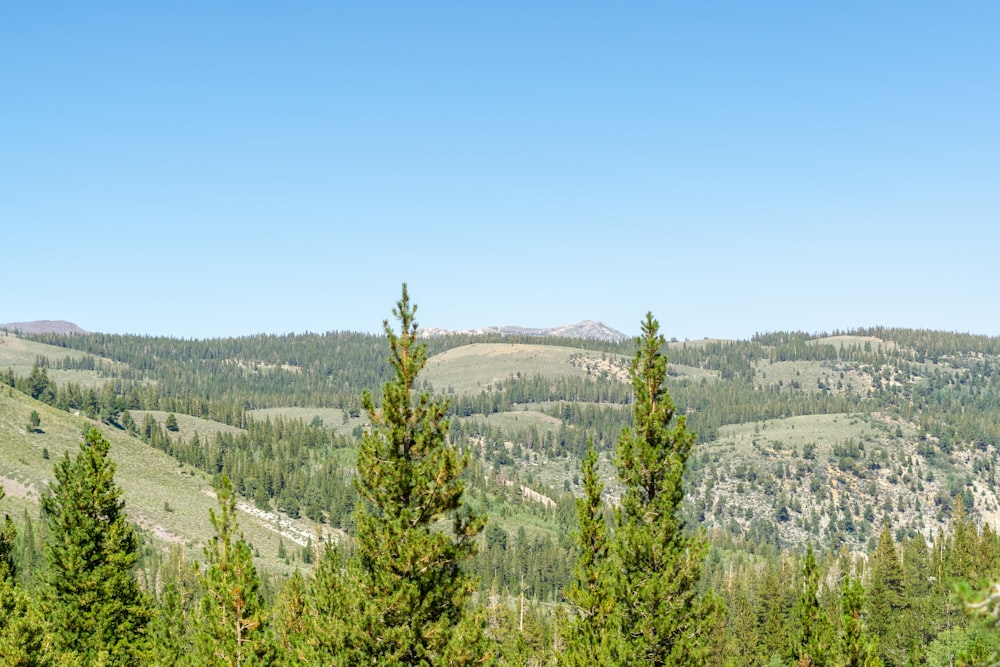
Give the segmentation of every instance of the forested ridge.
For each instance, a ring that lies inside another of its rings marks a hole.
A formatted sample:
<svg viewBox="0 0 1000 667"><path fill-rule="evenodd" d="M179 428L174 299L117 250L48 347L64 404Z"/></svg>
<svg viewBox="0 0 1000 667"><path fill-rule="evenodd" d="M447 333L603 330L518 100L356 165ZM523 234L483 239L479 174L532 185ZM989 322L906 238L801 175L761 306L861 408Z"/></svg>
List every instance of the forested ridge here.
<svg viewBox="0 0 1000 667"><path fill-rule="evenodd" d="M679 500L665 515L686 539L705 540L703 555L689 590L700 602L678 618L703 618L695 647L684 652L691 664L941 664L957 659L986 660L996 646L996 638L966 614L952 588L982 589L1000 568L995 467L1000 436L1000 338L877 327L825 334L770 332L746 341L663 341L665 387L694 438L680 465ZM244 662L307 664L327 651L349 656L350 651L314 638L320 624L327 639L360 629L324 627L337 617L334 573L378 590L373 570L357 569L355 547L359 505L356 453L387 399L382 390L393 381L391 336L329 333L193 341L103 334L23 336L52 347L34 357L30 373L3 372L2 383L44 403L88 417L102 428L123 431L223 484L258 508L345 532L346 542L327 550L319 537L309 548L285 550L286 573L259 573L246 630L260 639ZM639 638L615 640L633 621L613 609L637 595L602 571L600 557L580 571L587 546L609 540L601 558L628 570L613 545L628 534L629 477L622 475L621 435L636 430L635 345L559 339L454 336L421 340L429 358L476 344L486 353L529 344L566 368L555 375L527 360L506 376L491 372L489 357L474 357L472 381L436 367L412 378L411 392L443 398L444 440L468 461L454 469L466 512L489 519L468 537L476 547L460 559L476 594L460 605L482 621L481 653L504 664L583 664L599 652L606 664L688 664L652 649L638 657ZM135 549L139 571L158 573L139 587L149 593L146 638L177 651L197 645L194 635L167 636L209 618L210 567L222 565L242 539L227 522L227 487L219 486L221 515L213 515L220 551L195 572L181 550ZM3 632L45 632L33 606L44 594L46 529L27 513L9 524L7 608L17 610ZM228 425L229 430L177 426L185 415ZM602 584L589 598L573 587L583 573ZM281 408L316 408L316 417L300 418ZM603 522L604 539L584 527L587 520ZM76 381L72 372L96 373L99 382ZM588 612L607 621L581 629ZM161 660L143 652L137 665Z"/></svg>

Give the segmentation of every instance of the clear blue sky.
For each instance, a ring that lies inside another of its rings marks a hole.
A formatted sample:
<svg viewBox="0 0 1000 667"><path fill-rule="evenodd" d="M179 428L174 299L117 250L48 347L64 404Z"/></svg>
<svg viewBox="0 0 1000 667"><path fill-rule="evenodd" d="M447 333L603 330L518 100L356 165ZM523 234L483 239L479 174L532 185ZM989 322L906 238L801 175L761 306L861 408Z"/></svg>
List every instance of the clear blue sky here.
<svg viewBox="0 0 1000 667"><path fill-rule="evenodd" d="M879 324L1000 334L1000 2L689 3L488 2L240 2L3 3L0 13L0 322L66 318L89 330L193 337L336 330L378 331L407 280L422 325L465 328L496 324L551 326L595 318L634 336L644 312L652 309L667 336L746 338L759 331L793 329L813 332Z"/></svg>

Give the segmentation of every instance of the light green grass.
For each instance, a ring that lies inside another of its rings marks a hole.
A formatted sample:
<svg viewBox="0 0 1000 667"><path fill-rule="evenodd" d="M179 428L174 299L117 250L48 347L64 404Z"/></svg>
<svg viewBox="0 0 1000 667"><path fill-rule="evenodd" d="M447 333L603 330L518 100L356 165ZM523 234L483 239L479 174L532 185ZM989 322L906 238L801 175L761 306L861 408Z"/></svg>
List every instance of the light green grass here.
<svg viewBox="0 0 1000 667"><path fill-rule="evenodd" d="M755 365L757 384L765 386L770 385L779 385L790 388L797 384L804 391L818 391L820 381L829 386L835 386L839 378L839 373L832 369L828 362L814 361L758 361Z"/></svg>
<svg viewBox="0 0 1000 667"><path fill-rule="evenodd" d="M369 423L365 416L350 418L344 421L344 410L336 408L292 407L276 407L253 410L249 413L255 420L263 420L273 416L280 416L292 419L298 419L308 424L317 416L322 420L324 426L341 435L350 435L355 427Z"/></svg>
<svg viewBox="0 0 1000 667"><path fill-rule="evenodd" d="M730 343L735 341L728 339L704 338L703 339L679 341L672 341L668 342L667 350L674 349L693 348L691 349L700 348L715 343Z"/></svg>
<svg viewBox="0 0 1000 667"><path fill-rule="evenodd" d="M116 482L122 487L128 515L150 535L155 543L164 548L171 543L183 544L191 558L203 559L202 547L213 533L208 515L209 508L217 508L208 475L185 466L118 429L77 417L40 403L18 392L4 389L0 394L0 475L9 498L0 502L0 511L7 512L28 502L35 504L53 479L53 465L66 455L75 456L83 437L84 427L97 426L111 443L110 457L116 462ZM259 552L258 564L273 573L283 573L289 570L277 557L278 535L267 528L265 523L240 512L239 519L240 527L246 538ZM26 426L32 409L41 415L41 433L28 433ZM288 550L297 549L286 537L285 543ZM304 530L310 531L308 522L298 522ZM48 451L49 459L43 457L44 449Z"/></svg>
<svg viewBox="0 0 1000 667"><path fill-rule="evenodd" d="M436 392L462 394L477 393L501 381L517 376L530 377L538 375L549 377L588 377L587 369L573 364L572 356L579 355L598 360L602 359L602 353L560 346L494 343L478 343L452 349L430 358L420 376L420 380L429 383ZM608 359L617 359L620 355L604 355Z"/></svg>
<svg viewBox="0 0 1000 667"><path fill-rule="evenodd" d="M540 431L557 431L561 424L561 420L536 410L519 410L485 415L475 415L461 419L462 421L485 422L495 429L501 429L505 431L513 431L528 430L533 426Z"/></svg>
<svg viewBox="0 0 1000 667"><path fill-rule="evenodd" d="M79 359L85 356L83 352L21 339L11 334L5 334L0 330L0 370L11 369L17 376L26 377L39 356L45 356L51 361L61 360L66 358ZM71 382L90 388L100 386L105 380L94 371L78 370L65 370L47 369L46 373L50 379L60 384Z"/></svg>
<svg viewBox="0 0 1000 667"><path fill-rule="evenodd" d="M833 446L849 439L861 441L883 436L885 432L876 426L872 420L856 414L820 414L762 421L721 427L715 441L698 445L701 451L729 450L739 457L747 458L759 456L760 450L774 450L788 452L795 449L800 453L806 444L815 444L817 457L831 454Z"/></svg>
<svg viewBox="0 0 1000 667"><path fill-rule="evenodd" d="M241 429L223 423L179 413L175 413L178 427L178 431L170 434L172 438L179 436L185 440L190 440L197 432L199 439L204 442L213 438L216 433L239 433ZM137 425L141 426L147 414L153 416L160 425L164 427L168 412L162 411L154 411L134 410L130 412Z"/></svg>
<svg viewBox="0 0 1000 667"><path fill-rule="evenodd" d="M840 335L810 340L808 343L814 345L832 345L839 349L848 349L855 347L864 350L866 344L870 346L872 352L878 352L884 349L895 349L895 344L878 338L866 336Z"/></svg>

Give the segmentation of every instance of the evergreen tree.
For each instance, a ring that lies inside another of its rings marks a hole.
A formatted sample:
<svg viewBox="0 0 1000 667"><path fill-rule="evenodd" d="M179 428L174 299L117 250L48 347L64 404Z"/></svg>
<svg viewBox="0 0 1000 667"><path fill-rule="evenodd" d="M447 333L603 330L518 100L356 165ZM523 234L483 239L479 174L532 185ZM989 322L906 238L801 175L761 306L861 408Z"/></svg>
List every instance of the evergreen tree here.
<svg viewBox="0 0 1000 667"><path fill-rule="evenodd" d="M0 580L14 580L17 574L16 565L14 558L14 549L16 537L16 529L9 515L5 515L3 523L0 526ZM5 491L1 483L0 486L0 501L5 497Z"/></svg>
<svg viewBox="0 0 1000 667"><path fill-rule="evenodd" d="M883 663L878 654L878 639L869 635L863 613L865 605L865 591L860 579L856 577L852 578L849 574L844 577L841 589L841 628L839 636L839 650L840 658L837 664L846 667L882 667Z"/></svg>
<svg viewBox="0 0 1000 667"><path fill-rule="evenodd" d="M911 655L918 654L932 639L934 634L941 630L939 622L945 605L949 602L948 596L934 589L937 584L930 575L932 568L927 544L923 536L919 534L906 540L902 547L901 562L904 580L904 593L909 605L900 619L900 633L909 639Z"/></svg>
<svg viewBox="0 0 1000 667"><path fill-rule="evenodd" d="M303 575L298 569L284 582L274 607L273 624L274 643L279 664L294 665L308 664L310 656L310 648L307 640L309 632L308 593Z"/></svg>
<svg viewBox="0 0 1000 667"><path fill-rule="evenodd" d="M819 591L819 576L818 565L810 542L803 564L802 581L802 591L796 603L794 613L795 622L792 640L792 653L798 667L821 667L831 664L832 627L829 619L820 605L818 597Z"/></svg>
<svg viewBox="0 0 1000 667"><path fill-rule="evenodd" d="M48 658L43 645L43 634L40 621L30 598L16 583L17 570L13 556L13 549L16 532L10 517L5 515L4 521L0 528L0 664L12 667L39 665L47 664ZM6 493L0 484L0 501Z"/></svg>
<svg viewBox="0 0 1000 667"><path fill-rule="evenodd" d="M27 380L26 392L34 399L46 402L51 402L53 398L53 390L45 368L40 368L36 362L30 370Z"/></svg>
<svg viewBox="0 0 1000 667"><path fill-rule="evenodd" d="M150 634L155 647L149 664L165 667L181 664L192 654L193 644L193 636L190 618L193 613L197 583L197 574L191 563L187 561L182 548L178 545L172 545L167 558L159 571L159 583L158 612L151 625Z"/></svg>
<svg viewBox="0 0 1000 667"><path fill-rule="evenodd" d="M609 542L604 521L601 494L603 487L597 473L597 454L591 441L582 463L584 497L576 500L579 528L573 534L579 552L574 568L574 580L566 592L566 598L573 607L564 650L558 657L560 664L585 666L618 664L614 658L614 629L610 626L614 604L614 597L609 556Z"/></svg>
<svg viewBox="0 0 1000 667"><path fill-rule="evenodd" d="M125 665L140 664L145 646L146 628L152 614L151 601L139 586L134 572L139 555L137 534L125 514L121 488L114 481L115 465L108 457L109 443L96 428L90 428L74 460L67 455L54 469L55 482L41 502L48 530L44 551L47 565L43 590L44 606L55 649L65 659L81 661L85 664L104 664Z"/></svg>
<svg viewBox="0 0 1000 667"><path fill-rule="evenodd" d="M616 452L616 465L625 492L616 514L615 555L619 573L616 598L620 624L629 652L628 665L703 665L706 634L710 633L719 604L713 599L701 596L697 588L707 547L705 537L688 535L679 509L684 496L683 475L696 435L687 430L684 416L675 416L674 404L666 388L667 358L660 350L666 345L657 321L648 312L638 342L638 350L630 368L633 390L633 426L623 430Z"/></svg>
<svg viewBox="0 0 1000 667"><path fill-rule="evenodd" d="M870 610L869 625L873 634L878 637L880 656L885 664L891 666L905 665L910 648L908 638L904 636L900 630L900 622L906 615L907 601L905 596L903 571L892 535L887 524L883 524L871 561L871 571L869 588Z"/></svg>
<svg viewBox="0 0 1000 667"><path fill-rule="evenodd" d="M165 423L165 427L168 431L175 432L179 431L179 427L177 419L175 414L171 412L166 416Z"/></svg>
<svg viewBox="0 0 1000 667"><path fill-rule="evenodd" d="M471 616L467 604L476 584L473 578L462 571L462 563L475 552L475 538L481 532L486 521L462 506L464 483L460 476L469 459L447 442L447 402L433 400L426 391L414 397L414 383L427 358L426 346L417 342L416 306L411 306L405 283L401 298L393 312L401 324L398 336L385 321L384 328L389 340L394 377L384 385L381 409L376 409L371 395L366 390L362 400L373 427L363 435L358 454L356 485L361 501L356 512L357 550L360 566L360 591L366 599L359 638L370 660L383 664L420 665L457 665L483 662L486 648L481 615ZM449 516L452 520L451 533L435 528L436 522Z"/></svg>
<svg viewBox="0 0 1000 667"><path fill-rule="evenodd" d="M264 630L264 601L259 590L260 582L254 565L250 546L237 532L236 497L229 479L224 475L219 478L215 488L220 510L219 515L210 509L209 514L215 533L205 551L208 566L200 576L203 595L199 609L195 646L198 665L236 666L260 664L267 656L268 647Z"/></svg>
<svg viewBox="0 0 1000 667"><path fill-rule="evenodd" d="M309 621L307 635L308 645L303 651L307 659L312 656L323 656L322 663L346 667L362 663L366 659L360 650L358 638L361 618L364 606L355 584L360 578L353 561L344 561L339 550L328 543L324 543L309 591L307 614Z"/></svg>

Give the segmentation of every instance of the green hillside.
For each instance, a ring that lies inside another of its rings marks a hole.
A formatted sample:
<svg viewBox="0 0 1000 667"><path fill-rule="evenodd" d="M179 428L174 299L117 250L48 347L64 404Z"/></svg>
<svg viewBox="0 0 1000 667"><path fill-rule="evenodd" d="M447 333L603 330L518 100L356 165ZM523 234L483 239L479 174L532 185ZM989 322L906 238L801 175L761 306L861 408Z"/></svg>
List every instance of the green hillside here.
<svg viewBox="0 0 1000 667"><path fill-rule="evenodd" d="M670 392L699 437L688 475L689 516L714 533L749 543L794 546L810 541L865 550L884 521L897 536L920 534L930 540L949 520L958 495L980 521L996 518L994 467L1000 436L1000 398L996 370L1000 355L998 339L950 333L876 328L816 336L793 332L764 334L748 341L703 340L670 342ZM194 341L99 335L3 337L0 347L14 380L39 362L56 388L50 403L97 418L109 386L135 424L132 433L161 453L171 453L191 474L227 473L252 504L350 530L352 448L366 421L359 407L363 389L378 395L386 369L381 336L333 333ZM429 339L431 357L420 378L422 385L451 399L453 440L476 456L484 474L473 477L470 492L501 518L519 514L526 524L547 525L553 540L564 539L572 524L572 498L579 494L579 458L591 437L607 463L620 432L630 419L627 367L632 345L560 340L477 338ZM615 499L616 480L605 467L607 498ZM168 413L176 414L177 431L163 428ZM509 489L533 489L512 501ZM502 523L516 533L517 525L504 518ZM529 500L544 495L552 504Z"/></svg>
<svg viewBox="0 0 1000 667"><path fill-rule="evenodd" d="M149 539L163 549L171 544L182 544L192 559L203 559L202 549L212 532L207 510L215 505L210 476L204 472L183 464L116 428L58 410L34 400L15 390L0 393L0 478L7 495L5 502L14 502L20 508L35 508L53 478L53 464L67 455L76 456L85 429L96 425L112 444L111 455L117 466L116 479L123 489L127 513ZM289 551L294 551L296 542L305 545L316 529L309 521L294 521L261 512L248 503L241 503L239 520L242 529L258 551L260 563L272 573L287 572L288 566L277 556L279 540L284 541ZM186 428L231 429L223 425L182 415L179 420ZM41 416L40 431L30 432L27 427L32 409Z"/></svg>
<svg viewBox="0 0 1000 667"><path fill-rule="evenodd" d="M671 341L668 387L678 411L698 435L687 467L682 515L690 528L704 529L712 544L703 582L726 600L728 628L746 622L738 605L749 604L765 619L772 590L781 597L773 612L791 619L804 545L814 544L830 581L851 570L872 587L863 559L875 559L881 537L910 552L911 568L936 567L941 581L926 590L908 584L907 630L880 625L879 637L921 637L931 655L954 656L952 632L966 632L951 597L951 582L1000 574L990 565L1000 511L996 475L1000 437L1000 339L944 332L872 328L821 335L777 331L745 340ZM1 337L0 457L7 512L33 514L58 458L77 448L85 424L97 424L110 440L128 510L158 554L177 542L195 559L210 536L211 481L223 472L240 495L240 523L263 571L277 576L310 566L314 554L304 546L321 531L352 543L357 495L354 481L358 442L369 426L360 395L369 390L378 405L388 369L385 340L377 335L332 333L194 341L96 334ZM467 566L494 615L512 609L535 625L536 655L558 635L552 625L573 574L578 500L584 493L579 461L593 441L608 518L624 493L613 463L618 437L632 420L632 388L627 374L633 343L459 336L427 340L430 359L416 383L449 400L450 440L470 455L464 501L490 519ZM749 627L761 645L747 664L762 664L782 648L788 627ZM839 592L829 584L819 597L835 606ZM28 428L32 409L41 415L40 433ZM899 643L886 645L885 656L906 653ZM719 656L739 649L720 640Z"/></svg>

